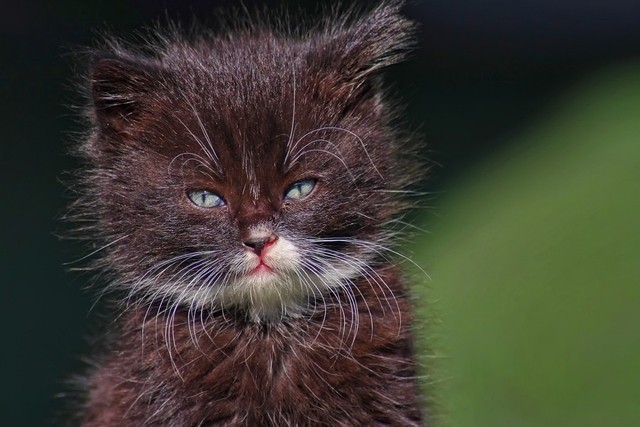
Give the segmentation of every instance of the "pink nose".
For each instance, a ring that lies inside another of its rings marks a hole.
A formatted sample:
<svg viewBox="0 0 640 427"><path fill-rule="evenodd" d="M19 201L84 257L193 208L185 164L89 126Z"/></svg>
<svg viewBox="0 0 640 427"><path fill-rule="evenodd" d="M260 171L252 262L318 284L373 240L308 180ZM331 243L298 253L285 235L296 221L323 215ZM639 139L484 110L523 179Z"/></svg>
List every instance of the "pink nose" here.
<svg viewBox="0 0 640 427"><path fill-rule="evenodd" d="M243 241L244 246L248 247L252 250L259 256L263 250L274 243L277 239L277 235L271 234L266 236L254 237L249 238Z"/></svg>

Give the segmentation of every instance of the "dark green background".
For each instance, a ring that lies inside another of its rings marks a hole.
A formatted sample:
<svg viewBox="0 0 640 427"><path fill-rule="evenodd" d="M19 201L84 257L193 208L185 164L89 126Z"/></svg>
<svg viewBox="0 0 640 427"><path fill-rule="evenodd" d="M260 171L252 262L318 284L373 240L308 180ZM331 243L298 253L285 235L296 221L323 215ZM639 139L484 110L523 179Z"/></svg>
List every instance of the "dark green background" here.
<svg viewBox="0 0 640 427"><path fill-rule="evenodd" d="M390 69L388 81L408 104L407 121L424 134L430 150L425 154L437 164L424 190L431 192L414 220L430 233L418 233L413 246L404 248L432 277L417 279L420 314L428 326L435 369L428 379L454 426L640 426L640 229L639 222L640 134L640 3L631 1L425 1L413 1L406 13L421 24L419 48L410 62ZM88 277L65 271L65 264L81 256L80 248L53 235L65 227L58 219L70 197L62 182L75 163L65 153L72 132L82 129L69 106L77 101L70 86L75 66L68 53L76 46L92 45L98 30L124 34L164 16L209 16L217 5L236 2L147 1L4 2L0 16L0 47L3 60L0 69L0 170L2 183L0 261L1 364L0 425L53 425L65 399L56 397L88 351L87 337L93 336L98 314L90 311L93 294L82 290ZM322 2L291 2L312 11ZM278 3L245 1L249 5Z"/></svg>

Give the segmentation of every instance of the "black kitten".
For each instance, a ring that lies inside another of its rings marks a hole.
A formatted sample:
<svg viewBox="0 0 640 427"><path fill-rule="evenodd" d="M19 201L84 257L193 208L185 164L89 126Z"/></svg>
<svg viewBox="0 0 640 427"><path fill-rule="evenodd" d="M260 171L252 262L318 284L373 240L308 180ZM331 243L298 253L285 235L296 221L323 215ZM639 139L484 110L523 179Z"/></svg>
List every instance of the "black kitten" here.
<svg viewBox="0 0 640 427"><path fill-rule="evenodd" d="M218 36L201 30L187 37L174 30L135 51L113 43L108 51L96 53L90 66L91 134L80 148L88 166L81 173L85 191L73 207L81 222L80 231L103 247L95 266L110 279L109 287L127 292L106 349L86 379L86 398L81 417L86 426L131 425L193 426L210 425L282 426L307 425L419 425L424 422L416 377L409 297L391 256L392 224L405 205L399 197L414 180L416 167L408 160L412 146L391 127L393 112L382 99L379 71L403 58L413 25L399 15L399 1L381 5L364 17L335 17L304 36L253 25Z"/></svg>

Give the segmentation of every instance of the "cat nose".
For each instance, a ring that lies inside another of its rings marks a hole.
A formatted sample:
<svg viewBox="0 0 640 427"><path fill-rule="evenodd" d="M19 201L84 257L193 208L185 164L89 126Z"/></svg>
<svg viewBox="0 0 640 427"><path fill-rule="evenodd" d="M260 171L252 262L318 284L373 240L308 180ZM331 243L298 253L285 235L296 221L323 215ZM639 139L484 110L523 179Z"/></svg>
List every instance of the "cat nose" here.
<svg viewBox="0 0 640 427"><path fill-rule="evenodd" d="M271 234L266 236L262 236L250 237L244 240L243 241L243 245L249 248L254 251L259 256L265 248L273 244L277 239L277 235Z"/></svg>

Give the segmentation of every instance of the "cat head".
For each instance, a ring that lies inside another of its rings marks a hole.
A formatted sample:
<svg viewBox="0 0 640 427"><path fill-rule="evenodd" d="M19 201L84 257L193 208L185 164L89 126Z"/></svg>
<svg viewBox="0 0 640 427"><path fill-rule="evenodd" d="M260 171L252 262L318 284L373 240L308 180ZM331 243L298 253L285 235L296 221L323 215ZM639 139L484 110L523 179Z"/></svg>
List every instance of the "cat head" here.
<svg viewBox="0 0 640 427"><path fill-rule="evenodd" d="M380 261L389 239L388 225L402 207L396 193L414 177L410 165L401 161L405 147L390 123L394 116L382 98L379 70L400 60L405 52L412 25L398 14L398 3L379 7L363 18L345 18L316 30L312 34L295 36L261 27L234 31L221 37L203 33L189 37L172 32L136 51L113 44L109 50L95 54L89 78L91 135L81 146L89 168L84 172L86 193L77 204L94 236L104 245L98 265L112 274L114 282L140 300L169 302L195 308L235 308L255 321L267 321L299 313L327 293L348 289L358 276L374 278L373 265Z"/></svg>

